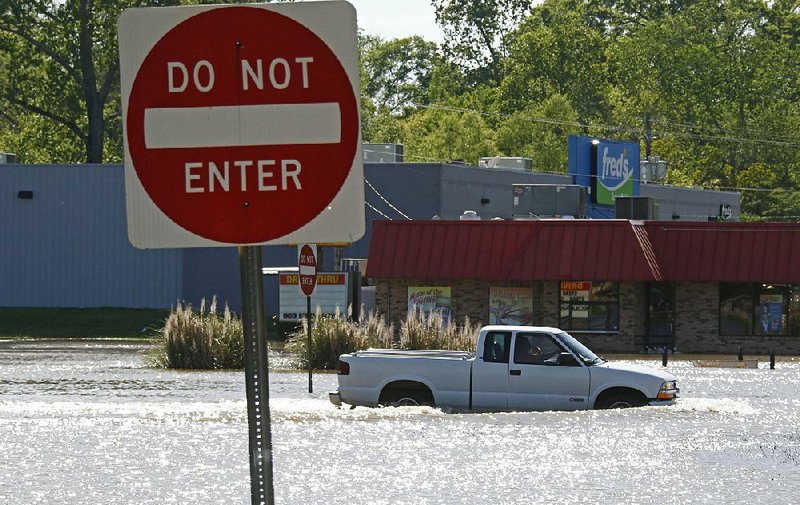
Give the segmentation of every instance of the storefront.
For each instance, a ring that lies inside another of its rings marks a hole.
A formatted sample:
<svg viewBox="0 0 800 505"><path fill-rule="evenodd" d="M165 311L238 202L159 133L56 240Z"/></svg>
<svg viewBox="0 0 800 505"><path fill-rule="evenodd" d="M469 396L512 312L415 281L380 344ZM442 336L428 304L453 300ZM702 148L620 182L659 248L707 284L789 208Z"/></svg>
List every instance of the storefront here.
<svg viewBox="0 0 800 505"><path fill-rule="evenodd" d="M740 347L751 353L773 350L780 354L800 354L800 262L790 260L800 252L800 224L642 222L619 220L543 220L535 221L447 221L375 222L367 274L376 284L376 308L391 321L401 321L410 310L440 311L460 323L465 316L485 324L528 324L554 326L568 330L601 352L637 352L646 348L670 347L682 352L735 352Z"/></svg>

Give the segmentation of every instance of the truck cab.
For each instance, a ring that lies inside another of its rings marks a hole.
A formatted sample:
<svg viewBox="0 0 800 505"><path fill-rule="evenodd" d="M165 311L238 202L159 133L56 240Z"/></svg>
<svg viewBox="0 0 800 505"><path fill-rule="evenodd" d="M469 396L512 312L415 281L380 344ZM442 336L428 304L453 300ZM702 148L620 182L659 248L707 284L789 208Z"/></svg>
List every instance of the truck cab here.
<svg viewBox="0 0 800 505"><path fill-rule="evenodd" d="M473 404L501 410L564 410L585 409L589 407L590 375L588 367L578 361L552 332L547 329L524 331L515 331L505 328L485 331L482 348L478 350L473 368Z"/></svg>

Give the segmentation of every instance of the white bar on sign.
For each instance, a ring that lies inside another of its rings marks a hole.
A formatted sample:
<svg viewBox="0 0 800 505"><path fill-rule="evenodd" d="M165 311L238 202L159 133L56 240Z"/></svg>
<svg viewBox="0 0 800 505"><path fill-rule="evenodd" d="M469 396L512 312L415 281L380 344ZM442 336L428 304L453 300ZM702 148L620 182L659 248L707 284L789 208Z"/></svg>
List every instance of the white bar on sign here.
<svg viewBox="0 0 800 505"><path fill-rule="evenodd" d="M302 275L313 275L316 273L316 269L312 266L303 265L299 266L299 274Z"/></svg>
<svg viewBox="0 0 800 505"><path fill-rule="evenodd" d="M150 149L168 148L224 147L263 145L309 144L332 144L341 142L341 114L339 103L310 103L306 104L276 104L175 108L150 108L145 110L144 125L146 147Z"/></svg>

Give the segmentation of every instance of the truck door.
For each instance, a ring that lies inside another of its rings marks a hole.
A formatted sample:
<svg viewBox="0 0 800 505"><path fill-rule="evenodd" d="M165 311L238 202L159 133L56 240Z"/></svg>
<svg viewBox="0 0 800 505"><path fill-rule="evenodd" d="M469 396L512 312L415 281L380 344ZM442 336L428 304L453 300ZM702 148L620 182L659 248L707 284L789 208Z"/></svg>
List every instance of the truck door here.
<svg viewBox="0 0 800 505"><path fill-rule="evenodd" d="M475 359L472 372L472 408L478 410L506 410L508 406L508 372L511 343L511 331L493 331L486 334L483 345Z"/></svg>
<svg viewBox="0 0 800 505"><path fill-rule="evenodd" d="M590 384L590 376L588 368L579 363L559 364L559 355L567 350L550 335L545 333L528 333L520 332L515 335L512 351L513 355L509 368L509 410L574 410L587 409Z"/></svg>

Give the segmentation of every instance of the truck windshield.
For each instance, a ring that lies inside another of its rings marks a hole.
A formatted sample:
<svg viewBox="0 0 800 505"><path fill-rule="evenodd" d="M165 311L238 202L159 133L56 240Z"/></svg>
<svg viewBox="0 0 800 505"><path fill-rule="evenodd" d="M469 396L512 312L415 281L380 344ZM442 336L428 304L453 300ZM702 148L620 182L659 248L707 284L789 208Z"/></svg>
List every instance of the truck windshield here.
<svg viewBox="0 0 800 505"><path fill-rule="evenodd" d="M556 335L559 339L565 345L586 365L593 365L602 363L607 361L598 356L577 340L566 332L563 332Z"/></svg>

